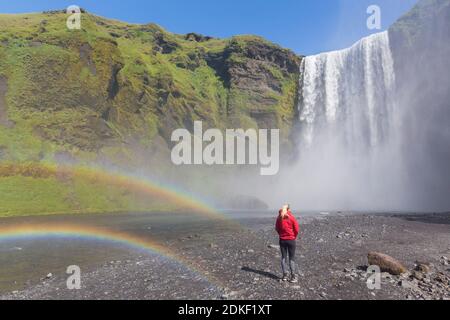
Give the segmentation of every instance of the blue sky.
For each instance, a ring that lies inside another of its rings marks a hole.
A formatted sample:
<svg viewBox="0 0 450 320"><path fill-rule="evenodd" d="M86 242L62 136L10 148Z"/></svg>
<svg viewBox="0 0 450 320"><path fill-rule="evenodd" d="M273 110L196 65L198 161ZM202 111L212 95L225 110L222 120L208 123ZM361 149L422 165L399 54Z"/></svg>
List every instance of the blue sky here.
<svg viewBox="0 0 450 320"><path fill-rule="evenodd" d="M256 34L266 38L298 53L307 55L347 47L362 37L375 32L366 28L367 15L366 10L369 5L375 4L381 7L383 30L388 28L393 22L413 6L418 0L220 0L116 0L32 0L16 0L0 2L0 13L33 12L54 9L65 8L69 5L76 4L95 14L134 23L157 23L171 32L180 33L196 32L217 37L227 37L238 34Z"/></svg>

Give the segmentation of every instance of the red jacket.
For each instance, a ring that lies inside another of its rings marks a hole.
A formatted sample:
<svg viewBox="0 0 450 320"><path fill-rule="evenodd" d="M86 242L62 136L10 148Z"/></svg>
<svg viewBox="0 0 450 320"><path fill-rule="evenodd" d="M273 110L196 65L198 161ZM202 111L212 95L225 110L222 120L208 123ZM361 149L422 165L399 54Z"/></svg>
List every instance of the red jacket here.
<svg viewBox="0 0 450 320"><path fill-rule="evenodd" d="M282 219L280 214L277 220L275 228L278 233L279 234L280 240L296 240L297 237L299 233L299 225L296 219L292 214L289 210L286 218ZM280 213L281 215L281 211L280 209Z"/></svg>

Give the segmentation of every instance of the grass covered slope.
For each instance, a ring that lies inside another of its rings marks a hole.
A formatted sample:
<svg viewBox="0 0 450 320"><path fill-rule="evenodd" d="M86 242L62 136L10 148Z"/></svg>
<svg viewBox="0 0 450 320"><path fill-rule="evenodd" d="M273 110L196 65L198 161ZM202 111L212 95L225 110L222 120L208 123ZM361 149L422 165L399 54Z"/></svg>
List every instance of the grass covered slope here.
<svg viewBox="0 0 450 320"><path fill-rule="evenodd" d="M50 159L60 151L71 156L93 158L104 157L124 162L136 159L135 148L151 152L154 143L167 149L172 130L182 127L191 128L194 120L201 120L211 127L223 128L282 128L284 141L287 142L296 107L295 103L300 59L290 52L257 37L242 36L224 40L205 37L196 34L180 35L172 34L155 25L133 25L105 19L86 13L82 14L82 30L67 30L65 13L53 12L38 14L14 15L0 15L0 73L3 90L2 123L7 124L0 126L0 147L2 160L33 160Z"/></svg>
<svg viewBox="0 0 450 320"><path fill-rule="evenodd" d="M84 12L81 19L82 30L69 30L66 26L67 14L62 11L30 14L0 14L0 165L8 164L37 166L41 163L99 163L127 168L168 170L172 130L183 127L191 129L195 120L203 120L204 127L229 128L281 128L283 147L290 148L289 137L296 111L296 98L301 58L261 38L253 36L239 36L228 39L214 39L193 33L185 35L171 34L155 24L139 25L110 20ZM0 174L0 216L11 215L47 213L174 209L176 205L161 204L157 199L137 200L124 189L83 178L61 180L57 176L23 175L14 171Z"/></svg>
<svg viewBox="0 0 450 320"><path fill-rule="evenodd" d="M64 167L53 165L30 163L15 164L3 163L0 167L0 217L23 215L40 215L44 214L73 213L134 212L147 211L151 210L163 212L193 209L188 204L166 191L160 191L156 188L147 187L146 183L127 178L104 173L80 167Z"/></svg>

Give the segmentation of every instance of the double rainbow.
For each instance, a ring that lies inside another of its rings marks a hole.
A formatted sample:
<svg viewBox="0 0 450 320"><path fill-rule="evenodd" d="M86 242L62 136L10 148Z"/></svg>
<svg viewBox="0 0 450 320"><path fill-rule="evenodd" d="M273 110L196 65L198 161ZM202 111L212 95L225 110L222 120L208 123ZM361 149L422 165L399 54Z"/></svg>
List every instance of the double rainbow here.
<svg viewBox="0 0 450 320"><path fill-rule="evenodd" d="M214 285L219 286L221 285L206 272L202 271L199 267L194 265L173 251L146 237L141 237L118 231L84 225L68 224L61 223L59 224L48 224L44 225L34 224L17 224L4 226L0 226L0 241L9 241L22 239L27 240L42 238L55 238L63 240L72 239L82 239L92 241L98 241L112 244L113 245L123 245L138 250L143 250L147 253L164 257L183 266L190 271L200 276L205 280Z"/></svg>
<svg viewBox="0 0 450 320"><path fill-rule="evenodd" d="M57 166L58 172L66 173L100 182L107 185L115 185L142 194L147 194L172 204L176 204L181 211L190 211L198 213L217 219L224 219L224 216L220 214L217 210L205 202L184 191L175 188L171 186L161 184L142 177L138 177L134 175L128 175L118 172L110 170L108 171L99 167L77 166Z"/></svg>
<svg viewBox="0 0 450 320"><path fill-rule="evenodd" d="M55 177L66 178L76 177L99 184L99 186L115 186L139 195L148 196L159 201L172 205L175 211L186 212L203 215L213 219L224 220L225 216L221 214L214 208L206 202L199 199L187 192L168 185L163 184L142 175L136 175L126 174L116 170L112 169L107 170L97 166L77 165L73 166L44 163L33 164L0 164L0 176L13 176L18 175L36 177Z"/></svg>
<svg viewBox="0 0 450 320"><path fill-rule="evenodd" d="M211 206L187 193L168 186L163 185L145 178L124 174L119 172L98 167L45 164L41 164L27 166L18 164L8 165L10 170L3 170L7 173L11 170L11 175L35 176L77 177L90 180L100 184L117 186L135 193L147 195L175 205L181 212L185 212L202 215L214 220L226 220L232 225L237 225L221 214ZM63 240L70 239L83 239L93 241L100 241L114 245L123 245L167 258L182 265L216 286L221 286L205 272L173 251L146 237L142 237L119 231L92 226L62 223L36 224L25 223L9 225L9 221L7 225L0 225L0 241L23 239L50 238L55 238Z"/></svg>

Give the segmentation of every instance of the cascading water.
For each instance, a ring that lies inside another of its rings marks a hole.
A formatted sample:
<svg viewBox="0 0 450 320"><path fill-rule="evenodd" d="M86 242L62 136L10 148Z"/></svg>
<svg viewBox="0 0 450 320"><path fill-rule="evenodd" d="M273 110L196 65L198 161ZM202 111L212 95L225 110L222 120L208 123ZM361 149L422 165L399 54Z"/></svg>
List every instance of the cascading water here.
<svg viewBox="0 0 450 320"><path fill-rule="evenodd" d="M401 134L401 125L395 103L395 84L394 65L387 31L364 38L351 47L340 51L329 52L307 57L303 60L299 92L300 135L298 161L282 181L284 186L280 187L280 195L288 196L292 204L304 209L337 210L379 210L400 208L405 201L402 194L404 180L400 148Z"/></svg>
<svg viewBox="0 0 450 320"><path fill-rule="evenodd" d="M348 152L362 152L369 148L377 147L392 134L395 118L394 98L393 97L395 82L393 61L389 45L389 37L387 31L364 38L348 49L325 53L305 58L303 62L303 77L301 86L299 110L302 130L301 147L311 146L318 135L325 136L329 139L340 139L346 146Z"/></svg>

